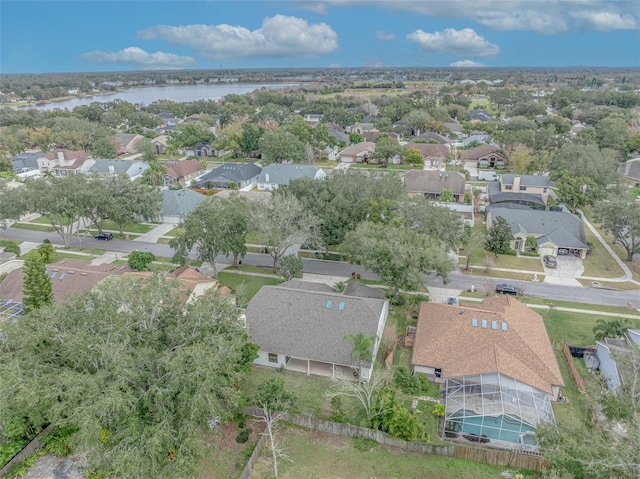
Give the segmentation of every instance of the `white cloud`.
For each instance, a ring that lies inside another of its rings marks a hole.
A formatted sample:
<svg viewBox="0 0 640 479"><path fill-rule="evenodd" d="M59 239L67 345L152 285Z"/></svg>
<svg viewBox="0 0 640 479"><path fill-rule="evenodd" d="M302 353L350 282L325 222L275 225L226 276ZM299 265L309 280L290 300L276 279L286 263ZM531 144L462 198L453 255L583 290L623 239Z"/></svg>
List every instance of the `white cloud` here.
<svg viewBox="0 0 640 479"><path fill-rule="evenodd" d="M467 28L460 30L456 30L452 28L448 28L440 32L430 33L418 30L406 36L407 39L416 43L425 51L440 53L450 53L467 56L489 57L497 55L500 51L498 46L489 42L484 38L476 33L473 29Z"/></svg>
<svg viewBox="0 0 640 479"><path fill-rule="evenodd" d="M194 58L187 56L181 56L170 53L160 52L150 53L138 47L129 47L115 52L103 51L95 51L83 53L78 56L82 59L94 63L121 63L133 65L142 69L169 69L184 68L193 65L195 62Z"/></svg>
<svg viewBox="0 0 640 479"><path fill-rule="evenodd" d="M545 34L559 34L574 28L593 29L603 31L618 29L634 29L640 22L640 3L636 0L484 0L480 3L476 0L457 0L453 1L433 0L324 0L327 4L336 6L357 5L373 5L394 10L405 10L431 17L442 18L461 18L475 21L483 26L497 30L533 31Z"/></svg>
<svg viewBox="0 0 640 479"><path fill-rule="evenodd" d="M452 67L465 68L480 67L484 66L483 64L470 60L461 60L459 61L453 62L449 65Z"/></svg>
<svg viewBox="0 0 640 479"><path fill-rule="evenodd" d="M395 34L389 33L386 32L381 30L377 30L375 33L376 38L377 38L381 40L386 40L386 41L395 39Z"/></svg>
<svg viewBox="0 0 640 479"><path fill-rule="evenodd" d="M634 17L630 14L623 14L611 12L599 11L581 11L579 12L573 12L570 14L578 24L584 27L600 31L623 30L632 29L636 28L637 23Z"/></svg>
<svg viewBox="0 0 640 479"><path fill-rule="evenodd" d="M326 4L321 2L311 1L297 1L292 4L298 8L314 12L315 13L325 15L327 12Z"/></svg>
<svg viewBox="0 0 640 479"><path fill-rule="evenodd" d="M216 60L231 60L241 57L261 56L276 57L310 57L334 51L338 48L338 35L327 23L310 24L304 19L288 16L276 15L264 19L261 28L252 31L244 27L225 25L194 25L178 26L160 25L138 32L138 37L144 39L162 39L171 43L188 46L196 53L206 58Z"/></svg>

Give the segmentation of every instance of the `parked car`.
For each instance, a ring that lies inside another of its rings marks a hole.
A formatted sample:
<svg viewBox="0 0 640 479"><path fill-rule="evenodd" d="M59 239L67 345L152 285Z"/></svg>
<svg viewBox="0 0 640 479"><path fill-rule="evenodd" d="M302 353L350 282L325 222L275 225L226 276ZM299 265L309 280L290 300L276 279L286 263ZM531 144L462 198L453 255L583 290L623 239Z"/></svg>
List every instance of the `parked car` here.
<svg viewBox="0 0 640 479"><path fill-rule="evenodd" d="M517 295L521 293L520 289L510 284L498 284L496 287L496 291L498 294L502 294Z"/></svg>
<svg viewBox="0 0 640 479"><path fill-rule="evenodd" d="M557 266L557 260L554 256L550 255L545 255L543 258L544 263L546 267L552 268L556 268Z"/></svg>
<svg viewBox="0 0 640 479"><path fill-rule="evenodd" d="M103 240L108 241L113 239L113 235L114 234L106 232L108 233L100 233L93 237L97 240Z"/></svg>

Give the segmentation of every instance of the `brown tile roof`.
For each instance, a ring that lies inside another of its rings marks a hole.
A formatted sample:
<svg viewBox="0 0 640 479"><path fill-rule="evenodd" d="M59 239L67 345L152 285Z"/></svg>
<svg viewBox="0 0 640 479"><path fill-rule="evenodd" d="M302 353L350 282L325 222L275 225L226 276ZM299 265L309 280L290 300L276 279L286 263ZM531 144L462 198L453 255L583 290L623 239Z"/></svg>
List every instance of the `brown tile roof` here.
<svg viewBox="0 0 640 479"><path fill-rule="evenodd" d="M559 367L541 316L514 298L505 296L487 298L479 307L459 306L422 302L420 310L412 359L412 365L441 368L443 378L499 372L551 394L553 385L564 386ZM477 327L472 327L472 318L477 318ZM487 327L482 329L482 320L487 320ZM492 329L492 321L496 321L497 329ZM501 330L504 322L507 326L507 331Z"/></svg>
<svg viewBox="0 0 640 479"><path fill-rule="evenodd" d="M432 170L410 170L402 175L403 182L408 193L441 193L443 189L449 189L455 194L460 195L464 195L465 185L465 176L458 172L443 172Z"/></svg>
<svg viewBox="0 0 640 479"><path fill-rule="evenodd" d="M57 150L52 150L45 153L43 156L49 160L58 160L58 153L62 153L66 161L81 159L84 161L90 157L89 153L82 150L78 151L71 150L65 149L61 149Z"/></svg>
<svg viewBox="0 0 640 479"><path fill-rule="evenodd" d="M361 142L356 144L345 147L340 153L340 155L352 156L364 151L367 150L371 152L375 151L375 143L371 142Z"/></svg>
<svg viewBox="0 0 640 479"><path fill-rule="evenodd" d="M376 142L379 137L385 135L399 140L399 136L396 132L392 132L368 131L366 131L362 133L363 137L366 142Z"/></svg>
<svg viewBox="0 0 640 479"><path fill-rule="evenodd" d="M460 158L463 160L477 160L482 157L489 154L498 152L499 148L493 145L489 145L485 144L465 150L460 150Z"/></svg>
<svg viewBox="0 0 640 479"><path fill-rule="evenodd" d="M90 290L99 282L112 275L120 275L133 270L127 265L115 266L111 264L92 265L87 261L67 259L46 266L50 277L55 271L55 275L51 280L54 298L57 304L64 303L67 296L79 294ZM22 301L23 295L23 268L11 272L0 285L0 298L16 301Z"/></svg>
<svg viewBox="0 0 640 479"><path fill-rule="evenodd" d="M192 159L194 160L170 160L165 163L167 170L167 175L176 178L183 178L187 176L195 173L199 171L204 171L200 160Z"/></svg>
<svg viewBox="0 0 640 479"><path fill-rule="evenodd" d="M444 160L448 158L450 151L448 146L444 144L416 143L408 143L404 145L405 151L413 148L418 149L421 153L423 157L428 158L436 158Z"/></svg>

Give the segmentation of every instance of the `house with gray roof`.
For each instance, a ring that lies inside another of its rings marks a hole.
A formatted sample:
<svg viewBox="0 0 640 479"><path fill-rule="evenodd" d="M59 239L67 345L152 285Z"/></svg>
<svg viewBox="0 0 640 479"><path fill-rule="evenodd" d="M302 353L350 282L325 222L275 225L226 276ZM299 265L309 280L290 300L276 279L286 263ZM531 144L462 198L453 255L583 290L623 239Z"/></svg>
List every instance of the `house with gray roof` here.
<svg viewBox="0 0 640 479"><path fill-rule="evenodd" d="M279 188L288 186L292 180L303 178L320 179L326 178L326 173L320 168L309 165L287 164L272 163L265 167L261 172L257 181L257 189L261 191L271 191Z"/></svg>
<svg viewBox="0 0 640 479"><path fill-rule="evenodd" d="M90 169L90 172L103 176L114 176L120 174L125 174L132 180L142 177L144 171L150 168L149 164L142 161L118 159L98 159Z"/></svg>
<svg viewBox="0 0 640 479"><path fill-rule="evenodd" d="M487 208L486 215L486 226L490 229L496 217L503 217L511 227L511 232L514 238L511 244L511 248L524 253L527 238L532 235L536 238L537 250L540 255L572 255L584 259L588 249L584 225L581 219L575 215L567 212L506 208L499 205Z"/></svg>
<svg viewBox="0 0 640 479"><path fill-rule="evenodd" d="M218 189L228 189L237 184L238 189L247 191L254 188L262 169L253 163L226 163L200 177L196 184L197 188Z"/></svg>
<svg viewBox="0 0 640 479"><path fill-rule="evenodd" d="M598 360L598 368L606 383L608 389L614 391L618 390L621 385L638 379L637 373L620 361L623 357L631 353L633 348L640 348L640 330L628 329L622 338L606 338L600 341L596 341L596 356Z"/></svg>
<svg viewBox="0 0 640 479"><path fill-rule="evenodd" d="M252 342L259 346L258 357L253 364L297 371L305 374L332 377L340 376L357 377L358 363L351 358L352 344L345 336L360 334L376 338L372 353L376 358L389 309L389 301L365 295L353 296L334 292L304 288L298 284L285 283L277 286L263 286L249 303L245 312L247 329ZM366 362L362 368L362 378L367 381L371 376L373 365Z"/></svg>
<svg viewBox="0 0 640 479"><path fill-rule="evenodd" d="M432 170L409 170L401 176L405 188L409 196L423 196L428 199L433 200L438 200L443 190L448 189L452 191L455 203L464 201L465 187L465 176L458 172L447 172Z"/></svg>
<svg viewBox="0 0 640 479"><path fill-rule="evenodd" d="M546 209L547 199L548 201L549 178L545 176L531 175L503 174L496 180L488 182L488 189L490 201L492 205L507 203L513 203L520 204L531 207L533 209Z"/></svg>
<svg viewBox="0 0 640 479"><path fill-rule="evenodd" d="M636 186L640 185L640 157L636 157L638 158L631 159L623 163L619 167L619 171L622 176L624 183L630 186Z"/></svg>
<svg viewBox="0 0 640 479"><path fill-rule="evenodd" d="M40 171L38 163L38 159L43 156L43 152L24 152L15 156L12 160L13 171L18 177L23 178L40 175Z"/></svg>
<svg viewBox="0 0 640 479"><path fill-rule="evenodd" d="M189 189L181 189L177 190L167 189L161 190L162 200L162 204L159 221L164 223L179 224L185 215L191 212L201 203L207 200L206 196Z"/></svg>

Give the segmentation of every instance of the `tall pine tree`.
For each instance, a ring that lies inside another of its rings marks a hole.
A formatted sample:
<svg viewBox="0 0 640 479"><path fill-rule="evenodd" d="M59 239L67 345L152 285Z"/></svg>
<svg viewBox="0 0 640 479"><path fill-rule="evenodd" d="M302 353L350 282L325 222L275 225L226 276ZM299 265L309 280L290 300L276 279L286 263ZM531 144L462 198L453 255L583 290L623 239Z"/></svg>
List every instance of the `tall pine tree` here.
<svg viewBox="0 0 640 479"><path fill-rule="evenodd" d="M32 252L25 257L23 293L23 302L25 310L28 311L32 309L36 309L45 304L53 304L52 284L47 274L44 260L42 255L37 252Z"/></svg>

